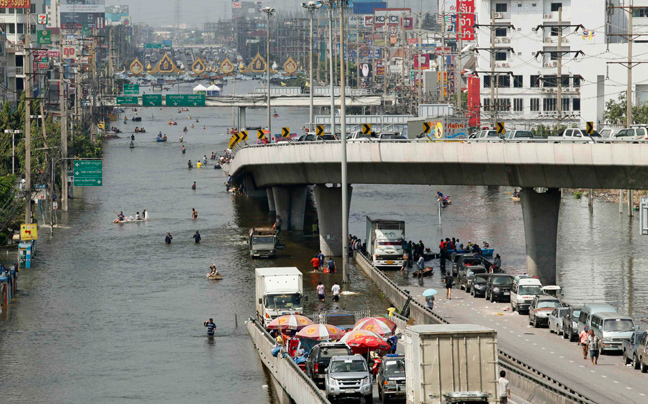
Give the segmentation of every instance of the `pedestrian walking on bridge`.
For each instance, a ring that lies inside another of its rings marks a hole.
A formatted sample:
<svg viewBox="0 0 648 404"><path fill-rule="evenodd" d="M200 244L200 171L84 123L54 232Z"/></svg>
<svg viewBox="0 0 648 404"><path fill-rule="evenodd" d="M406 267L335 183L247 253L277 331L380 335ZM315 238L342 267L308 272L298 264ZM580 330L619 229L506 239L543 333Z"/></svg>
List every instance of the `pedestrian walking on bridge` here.
<svg viewBox="0 0 648 404"><path fill-rule="evenodd" d="M601 346L601 341L598 336L594 334L594 330L590 330L589 335L586 342L588 347L592 365L598 365L598 359Z"/></svg>
<svg viewBox="0 0 648 404"><path fill-rule="evenodd" d="M583 331L579 334L579 342L582 348L584 359L587 359L587 340L589 335L588 332L588 327L586 326Z"/></svg>
<svg viewBox="0 0 648 404"><path fill-rule="evenodd" d="M505 377L506 373L503 369L500 373L500 377L498 380L498 395L500 404L507 404L511 396L509 385L509 381Z"/></svg>
<svg viewBox="0 0 648 404"><path fill-rule="evenodd" d="M453 281L453 277L451 273L445 275L445 283L447 294L447 299L450 300L451 300L452 290Z"/></svg>

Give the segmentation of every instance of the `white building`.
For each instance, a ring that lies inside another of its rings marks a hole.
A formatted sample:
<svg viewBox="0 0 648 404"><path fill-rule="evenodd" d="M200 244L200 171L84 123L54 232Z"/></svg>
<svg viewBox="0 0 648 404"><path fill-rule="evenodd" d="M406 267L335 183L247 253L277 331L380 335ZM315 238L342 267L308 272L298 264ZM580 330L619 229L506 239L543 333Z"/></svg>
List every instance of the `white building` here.
<svg viewBox="0 0 648 404"><path fill-rule="evenodd" d="M562 9L563 38L562 43L563 56L562 77L562 124L584 127L586 122L593 121L598 128L604 124L603 115L606 101L616 98L626 90L627 70L623 65L607 63L627 61L628 47L626 39L618 34L627 32L628 14L620 9L606 9L608 0L476 0L478 32L478 48L502 48L495 52L495 71L513 73L497 75L495 90L499 110L490 111L491 89L491 57L489 50L478 50L477 70L481 79L482 126L487 126L493 121L505 121L507 129L526 129L542 124L552 126L557 124L557 41L559 30L550 26L558 26L560 9ZM648 101L648 64L638 64L633 71L633 97L636 102ZM634 0L633 32L648 32L648 0ZM635 61L648 61L648 36L634 38L633 51ZM495 39L492 45L490 28L493 12L496 25L512 24L513 28L496 28ZM620 0L611 0L617 6ZM577 52L584 53L575 57Z"/></svg>

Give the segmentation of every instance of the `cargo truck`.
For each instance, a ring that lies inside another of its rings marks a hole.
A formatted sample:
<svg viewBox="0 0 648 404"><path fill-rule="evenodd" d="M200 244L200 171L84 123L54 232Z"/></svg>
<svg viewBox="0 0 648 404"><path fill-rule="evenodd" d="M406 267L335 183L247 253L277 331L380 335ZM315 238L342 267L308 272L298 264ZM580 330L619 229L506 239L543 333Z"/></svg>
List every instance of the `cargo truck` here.
<svg viewBox="0 0 648 404"><path fill-rule="evenodd" d="M405 136L409 139L426 138L431 141L438 140L463 140L468 139L471 129L469 125L468 118L456 117L438 117L436 118L416 118L408 120L407 127L402 130L401 135ZM430 123L430 133L425 135L424 131L424 123Z"/></svg>
<svg viewBox="0 0 648 404"><path fill-rule="evenodd" d="M250 257L255 258L271 258L276 256L276 248L277 240L275 232L272 228L251 228L249 235L249 241Z"/></svg>
<svg viewBox="0 0 648 404"><path fill-rule="evenodd" d="M450 395L454 399L465 396L467 401L476 397L482 397L481 403L497 403L497 331L482 326L466 324L426 324L406 327L405 334L406 397L408 404L441 404L447 402Z"/></svg>
<svg viewBox="0 0 648 404"><path fill-rule="evenodd" d="M377 219L373 220L367 216L366 219L366 241L368 258L372 263L374 267L383 267L387 268L400 269L403 264L403 245L405 234L405 222L403 221Z"/></svg>
<svg viewBox="0 0 648 404"><path fill-rule="evenodd" d="M256 315L259 323L266 327L274 319L279 316L289 314L303 314L303 308L302 300L303 294L303 280L301 271L295 267L279 267L277 268L255 268L255 274L256 296Z"/></svg>

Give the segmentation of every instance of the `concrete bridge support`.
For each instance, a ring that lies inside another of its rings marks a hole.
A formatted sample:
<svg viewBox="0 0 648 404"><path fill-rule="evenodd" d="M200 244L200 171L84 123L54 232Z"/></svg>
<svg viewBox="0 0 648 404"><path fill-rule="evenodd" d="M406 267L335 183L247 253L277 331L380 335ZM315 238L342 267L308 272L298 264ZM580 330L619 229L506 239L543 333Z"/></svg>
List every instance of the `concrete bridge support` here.
<svg viewBox="0 0 648 404"><path fill-rule="evenodd" d="M266 194L268 203L269 211L269 212L273 213L276 211L275 206L273 188L266 188Z"/></svg>
<svg viewBox="0 0 648 404"><path fill-rule="evenodd" d="M556 265L557 235L560 204L560 190L556 188L549 188L545 193L538 193L532 188L523 188L521 192L521 201L524 224L528 274L532 276L538 276L543 285L556 285Z"/></svg>
<svg viewBox="0 0 648 404"><path fill-rule="evenodd" d="M266 196L266 192L261 188L257 187L252 176L247 175L243 177L239 186L244 186L245 194L250 197L261 198Z"/></svg>
<svg viewBox="0 0 648 404"><path fill-rule="evenodd" d="M316 185L314 188L314 194L317 211L319 226L320 249L325 256L342 256L342 238L347 236L342 233L342 187L336 187L330 188L323 185ZM348 186L348 202L347 207L350 207L352 192L352 187Z"/></svg>
<svg viewBox="0 0 648 404"><path fill-rule="evenodd" d="M273 187L272 192L274 203L275 212L281 219L281 223L280 230L288 230L303 231L304 227L304 218L306 206L307 185L302 186L284 187Z"/></svg>
<svg viewBox="0 0 648 404"><path fill-rule="evenodd" d="M246 107L240 107L242 106L238 107L238 120L237 124L239 130L245 130L246 124Z"/></svg>

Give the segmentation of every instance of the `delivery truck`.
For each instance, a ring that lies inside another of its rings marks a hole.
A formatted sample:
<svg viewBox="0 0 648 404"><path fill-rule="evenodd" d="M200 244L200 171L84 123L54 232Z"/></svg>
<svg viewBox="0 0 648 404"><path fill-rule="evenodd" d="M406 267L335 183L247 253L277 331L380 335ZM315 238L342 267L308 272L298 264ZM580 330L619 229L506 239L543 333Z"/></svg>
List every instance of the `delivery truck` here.
<svg viewBox="0 0 648 404"><path fill-rule="evenodd" d="M289 314L303 314L303 308L302 300L303 294L303 281L301 271L295 267L279 267L277 268L255 268L255 275L256 297L256 315L259 322L265 327L274 319L279 316Z"/></svg>
<svg viewBox="0 0 648 404"><path fill-rule="evenodd" d="M409 139L414 139L418 138L427 139L431 141L438 140L463 140L468 139L471 129L469 125L468 118L458 117L439 117L435 118L415 118L408 120L407 128L404 128L401 134ZM430 124L430 132L427 134L424 133L424 124Z"/></svg>
<svg viewBox="0 0 648 404"><path fill-rule="evenodd" d="M493 404L497 403L497 364L498 356L496 331L482 326L466 324L426 324L406 327L404 340L405 349L406 396L408 404L441 404L464 396L473 398L482 397L478 402Z"/></svg>
<svg viewBox="0 0 648 404"><path fill-rule="evenodd" d="M378 219L374 220L367 216L366 219L366 242L368 258L372 263L374 267L380 267L396 269L400 269L403 264L403 245L405 234L405 222L403 221Z"/></svg>
<svg viewBox="0 0 648 404"><path fill-rule="evenodd" d="M249 233L248 244L249 242L250 257L255 258L271 258L276 256L276 247L277 241L276 232L271 228L252 228Z"/></svg>

